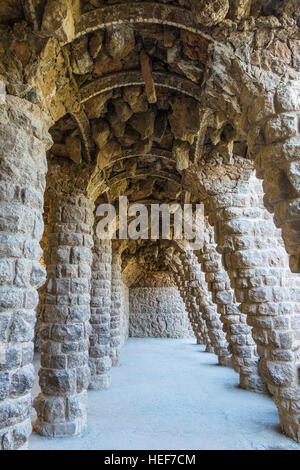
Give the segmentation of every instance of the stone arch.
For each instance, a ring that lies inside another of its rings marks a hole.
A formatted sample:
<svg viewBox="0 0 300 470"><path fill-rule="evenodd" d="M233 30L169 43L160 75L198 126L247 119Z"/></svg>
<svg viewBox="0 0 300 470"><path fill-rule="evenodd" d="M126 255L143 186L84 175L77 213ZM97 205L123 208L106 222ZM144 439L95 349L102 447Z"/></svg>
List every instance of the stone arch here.
<svg viewBox="0 0 300 470"><path fill-rule="evenodd" d="M234 369L240 376L240 387L254 391L264 392L265 388L260 379L257 379L258 374L256 369L252 370L249 366L251 358L257 357L256 347L251 332L251 327L246 324L246 315L241 312L239 304L236 302L234 290L231 288L230 281L228 274L222 263L222 256L217 250L214 233L212 227L207 226L202 249L196 253L207 283L209 291L211 292L213 301L217 304L217 310L220 316L226 336L232 357L232 361Z"/></svg>
<svg viewBox="0 0 300 470"><path fill-rule="evenodd" d="M145 160L148 158L153 158L151 157L165 159L169 164L174 165L176 163L172 157L172 156L171 152L163 150L164 149L157 149L153 148L148 154L134 153L130 152L132 151L124 152L122 157L117 157L112 159L107 165L103 167L103 170L115 164L116 163L126 159L135 158L144 158Z"/></svg>
<svg viewBox="0 0 300 470"><path fill-rule="evenodd" d="M290 257L290 267L293 272L300 272L299 253L299 176L298 159L300 138L299 131L299 113L300 79L297 63L297 35L295 23L290 25L289 30L291 40L290 44L279 41L279 36L287 27L284 21L276 19L277 34L264 46L265 40L262 32L256 53L266 65L266 70L260 75L260 66L251 47L251 34L253 39L253 30L249 35L249 43L239 45L239 54L227 43L214 43L209 46L209 58L210 64L202 92L202 100L204 104L213 106L217 112L221 112L232 125L236 132L235 138L245 143L247 147L247 158L254 161L257 177L263 180L265 206L274 216L275 225L281 229L286 249ZM226 75L233 77L226 84L222 79ZM265 32L269 30L270 25L267 20L264 26ZM247 58L253 56L253 63L248 63Z"/></svg>
<svg viewBox="0 0 300 470"><path fill-rule="evenodd" d="M211 40L209 35L199 29L199 25L195 22L193 14L190 10L171 5L158 4L153 2L144 4L139 4L131 3L124 5L112 5L105 8L95 10L82 15L75 20L75 38L79 37L88 33L94 31L110 26L119 24L138 23L149 23L173 26L185 30L193 32Z"/></svg>
<svg viewBox="0 0 300 470"><path fill-rule="evenodd" d="M222 256L243 315L247 315L260 356L259 370L278 406L282 427L287 434L299 441L299 425L296 411L299 407L298 366L298 279L289 272L279 233L271 224L272 220L263 210L261 185L249 177L250 160L254 160L257 176L264 178L265 206L275 213L275 222L282 230L293 271L299 271L299 172L297 151L299 147L299 76L297 70L297 33L296 16L281 16L275 5L273 17L230 13L223 23L228 11L217 12L217 20L198 26L199 15L172 5L147 4L112 6L80 17L61 1L49 0L43 13L42 29L34 12L36 4L22 2L25 12L14 31L9 22L5 47L1 47L0 72L9 92L7 96L0 80L1 192L3 201L1 217L1 238L4 247L1 262L1 334L5 344L5 364L0 364L5 413L11 404L13 411L0 435L2 448L25 448L30 428L29 416L30 408L29 392L32 385L32 330L38 287L44 282L44 270L39 263L46 167L45 153L50 141L47 129L68 113L74 117L80 130L86 156L82 167L69 166L63 161L55 170L55 162L51 162L47 179L52 175L49 242L47 257L49 268L43 326L42 368L40 372L42 393L34 402L38 412L37 431L46 435L72 435L82 431L86 422L85 402L87 387L90 383L87 352L90 326L87 320L89 313L93 234L93 204L99 194L99 185L105 191L110 188L103 184L103 176L93 159L93 143L89 121L81 94L94 87L100 95L106 87L116 88L116 79L123 86L143 83L140 72L128 71L129 83L123 75L113 75L79 87L88 77L75 81L67 45L87 32L99 30L106 25L140 22L174 26L209 41L209 62L195 83L166 71L166 65L163 74L156 70L152 73L153 83L161 90L173 90L193 97L203 107L205 118L200 119L198 133L192 135L194 159L192 165L188 155L178 173L140 170L138 178L154 176L175 182L188 190L200 187L198 197L205 200L210 221L214 224L217 247ZM248 355L244 363L257 381L247 385L262 387L257 371L257 361L252 342L244 353ZM109 379L104 363L109 353L107 348L104 355L99 357L99 383ZM216 192L208 188L222 170L224 178ZM62 8L58 23L50 10L57 4ZM209 345L217 339L209 329L203 331ZM244 192L249 181L255 185L256 192ZM117 312L112 327L117 337ZM99 263L106 266L109 261L99 255ZM118 340L112 358L118 360ZM115 273L118 280L120 272L118 260ZM275 253L269 235L274 234ZM197 302L191 303L191 307L197 313ZM95 304L97 284L92 293ZM264 269L268 263L271 275ZM181 133L178 139L187 142ZM211 318L205 318L209 327ZM130 176L126 171L121 178Z"/></svg>
<svg viewBox="0 0 300 470"><path fill-rule="evenodd" d="M95 80L80 88L81 103L83 103L100 94L105 93L114 89L122 87L127 87L139 85L144 85L145 81L141 72L137 71L128 71L126 72L120 72L113 74L107 75L102 78ZM201 102L201 90L199 86L192 81L178 75L169 73L153 72L152 75L154 83L157 87L165 88L177 91L181 93L189 96Z"/></svg>
<svg viewBox="0 0 300 470"><path fill-rule="evenodd" d="M209 346L209 338L206 333L205 340L203 339L202 333L207 331L204 323L200 317L195 302L192 302L191 298L185 289L183 273L180 269L181 266L178 260L174 254L174 247L172 242L168 242L164 241L165 261L171 269L174 274L176 282L177 287L184 302L193 331L199 345L204 341L208 348ZM161 201L157 201L158 203Z"/></svg>
<svg viewBox="0 0 300 470"><path fill-rule="evenodd" d="M180 293L179 286L175 279L177 271L173 263L168 261L168 253L172 246L172 240L156 240L128 241L122 255L122 278L133 291L129 294L133 311L130 310L130 320L129 335L141 337L154 335L158 337L185 338L198 332L193 328L189 306ZM144 310L140 311L137 302L140 298Z"/></svg>
<svg viewBox="0 0 300 470"><path fill-rule="evenodd" d="M201 271L196 255L185 246L178 242L179 252L171 257L171 262L176 263L176 267L178 274L177 278L180 289L187 302L192 310L191 315L191 321L194 322L194 331L200 331L200 338L202 337L207 347L207 351L213 352L217 355L220 365L231 365L231 359L228 350L228 344L226 340L218 314L208 292L205 279Z"/></svg>
<svg viewBox="0 0 300 470"><path fill-rule="evenodd" d="M257 130L264 138L264 145L258 144L260 148L255 149L252 154L256 153L255 162L258 177L263 179L264 197L265 206L273 213L276 226L282 229L282 234L287 252L290 256L290 267L293 272L300 272L299 233L300 221L299 200L299 149L300 143L299 126L300 78L279 84L273 95L273 109L267 109L272 106L269 94L265 93L262 97L264 113L253 122L249 134L249 141ZM259 136L253 138L254 144L259 140ZM255 105L253 109L249 108L249 113L254 112Z"/></svg>
<svg viewBox="0 0 300 470"><path fill-rule="evenodd" d="M179 177L170 172L159 170L161 171L149 170L138 170L133 174L129 172L123 172L114 176L110 180L105 180L97 168L96 168L92 176L91 180L89 184L89 193L91 198L95 200L102 194L108 190L111 186L125 180L132 179L141 179L149 177L156 177L156 178L173 182L176 186L181 186L181 181Z"/></svg>
<svg viewBox="0 0 300 470"><path fill-rule="evenodd" d="M297 353L298 347L296 326L298 290L293 287L298 284L297 276L291 273L279 230L275 228L272 216L268 213L263 204L263 191L261 183L250 170L247 178L238 182L234 191L229 193L222 192L212 195L206 202L206 208L210 223L214 224L218 250L223 256L223 262L231 280L241 312L247 316L247 322L252 328L252 333L260 359L258 365L260 374L278 408L281 426L284 432L295 439L298 439L297 413L293 411L299 398ZM249 358L249 368L257 367L257 361L255 357Z"/></svg>

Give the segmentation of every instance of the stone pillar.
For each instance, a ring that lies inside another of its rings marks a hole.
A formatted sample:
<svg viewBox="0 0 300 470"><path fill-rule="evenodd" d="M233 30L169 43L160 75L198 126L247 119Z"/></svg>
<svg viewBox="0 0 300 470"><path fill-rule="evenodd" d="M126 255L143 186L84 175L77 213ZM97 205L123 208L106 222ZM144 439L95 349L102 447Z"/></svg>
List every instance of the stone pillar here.
<svg viewBox="0 0 300 470"><path fill-rule="evenodd" d="M279 229L275 228L272 217L263 206L263 192L261 183L252 175L248 181L242 181L236 185L235 192L213 196L210 201L210 219L215 225L216 240L218 244L218 250L223 253L225 263L238 300L241 304L241 311L247 315L247 322L252 328L253 337L257 345L257 350L260 357L259 370L278 408L282 428L286 434L299 441L300 437L299 420L299 410L300 404L298 339L299 335L299 289L289 288L287 280L291 275L288 266L288 256L284 248ZM255 363L253 357L253 368Z"/></svg>
<svg viewBox="0 0 300 470"><path fill-rule="evenodd" d="M207 332L206 328L203 322L199 321L199 314L197 305L195 301L189 296L185 286L185 282L182 282L179 274L176 274L175 278L177 277L176 281L179 292L182 299L183 299L191 326L196 339L197 344L202 344L206 345L202 332L204 331L204 337Z"/></svg>
<svg viewBox="0 0 300 470"><path fill-rule="evenodd" d="M31 391L34 382L33 351L33 343L38 297L37 289L45 282L45 269L39 262L42 255L40 244L44 226L42 217L47 163L45 151L52 141L44 128L45 120L38 107L16 97L6 96L2 93L0 101L0 275L0 449L5 450L27 449L28 437L31 432L31 422L30 415L32 406Z"/></svg>
<svg viewBox="0 0 300 470"><path fill-rule="evenodd" d="M196 341L198 345L200 345L204 344L204 341L201 333L199 329L197 329L196 334L194 331L194 333L196 337Z"/></svg>
<svg viewBox="0 0 300 470"><path fill-rule="evenodd" d="M249 357L256 356L256 346L252 337L251 328L246 321L246 315L241 312L235 300L235 294L230 284L230 280L227 273L222 264L222 256L216 250L217 247L214 241L214 234L212 229L207 231L202 250L199 252L198 257L207 282L208 288L212 294L212 298L217 307L223 326L232 356L232 362L234 369L240 376L240 384L242 388L251 381L251 376L252 370L249 366Z"/></svg>
<svg viewBox="0 0 300 470"><path fill-rule="evenodd" d="M88 355L90 324L90 286L93 238L93 203L82 194L69 195L65 194L58 194L55 198L51 199L49 217L47 268L47 283L45 295L45 307L42 315L41 336L41 368L39 372L39 379L41 392L34 402L38 418L34 425L36 432L46 436L64 436L77 434L84 430L86 423L86 412L87 390L90 380L90 372L88 364Z"/></svg>
<svg viewBox="0 0 300 470"><path fill-rule="evenodd" d="M176 269L175 277L180 294L186 306L186 309L195 335L197 339L197 344L204 344L206 347L206 352L213 352L205 320L202 317L202 313L196 300L198 283L196 278L190 278L190 273L184 266L180 258L179 253L177 255L173 256L171 260L167 260L173 265L175 265L174 270Z"/></svg>
<svg viewBox="0 0 300 470"><path fill-rule="evenodd" d="M300 80L298 74L298 78L290 78L285 81L280 80L280 84L271 91L265 90L262 95L253 100L248 110L248 120L250 127L248 138L248 146L251 157L255 159L255 166L258 178L263 178L264 182L263 186L265 195L264 202L266 207L274 213L274 220L277 227L282 228L282 234L287 252L290 254L290 266L293 272L300 272L300 180L299 176L300 168L299 156L300 150L300 130L299 123L300 101Z"/></svg>
<svg viewBox="0 0 300 470"><path fill-rule="evenodd" d="M110 384L110 371L112 363L110 356L110 343L111 339L110 332L111 308L111 240L100 240L95 233L94 238L93 263L92 268L91 295L91 325L92 329L90 337L89 360L89 365L91 373L90 389L99 390L108 388Z"/></svg>
<svg viewBox="0 0 300 470"><path fill-rule="evenodd" d="M110 330L111 334L110 347L110 355L112 363L112 366L118 366L120 363L120 354L121 336L120 327L121 323L122 295L121 262L120 254L113 251L112 255L111 276L111 309Z"/></svg>
<svg viewBox="0 0 300 470"><path fill-rule="evenodd" d="M223 330L221 320L215 304L212 301L211 296L207 288L205 277L201 270L198 260L194 252L190 250L181 251L179 255L185 268L187 274L191 280L196 281L196 285L187 287L194 289L195 298L203 318L206 323L207 331L210 340L212 351L218 356L219 364L222 365L231 365L231 357L228 349L228 345L225 334Z"/></svg>

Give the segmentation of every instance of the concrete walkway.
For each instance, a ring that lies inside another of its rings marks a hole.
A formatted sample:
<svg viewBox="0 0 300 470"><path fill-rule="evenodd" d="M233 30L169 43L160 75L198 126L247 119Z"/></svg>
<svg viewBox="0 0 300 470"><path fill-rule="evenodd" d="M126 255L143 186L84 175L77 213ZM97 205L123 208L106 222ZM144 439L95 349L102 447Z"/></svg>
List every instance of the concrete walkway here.
<svg viewBox="0 0 300 470"><path fill-rule="evenodd" d="M280 434L276 407L269 397L238 389L238 375L231 369L216 365L216 357L212 354L205 353L202 346L197 346L190 340L157 339L153 338L130 338L122 349L121 366L112 370L112 384L109 390L102 392L89 391L88 429L83 435L71 438L51 439L41 437L33 433L30 440L30 449L36 450L93 449L121 450L125 449L186 449L300 449L300 445ZM37 385L34 394L38 393Z"/></svg>

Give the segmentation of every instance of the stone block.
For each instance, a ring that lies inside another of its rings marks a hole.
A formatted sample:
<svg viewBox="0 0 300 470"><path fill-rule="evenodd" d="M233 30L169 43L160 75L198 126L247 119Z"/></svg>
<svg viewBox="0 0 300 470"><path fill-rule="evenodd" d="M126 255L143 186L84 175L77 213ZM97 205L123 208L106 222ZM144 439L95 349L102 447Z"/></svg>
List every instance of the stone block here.
<svg viewBox="0 0 300 470"><path fill-rule="evenodd" d="M267 145L268 144L273 143L296 135L298 130L298 124L297 115L293 114L282 114L276 117L271 119L266 123L264 132Z"/></svg>
<svg viewBox="0 0 300 470"><path fill-rule="evenodd" d="M88 393L84 392L83 393L69 397L67 399L66 407L68 419L72 421L79 418L84 419L86 415L87 394Z"/></svg>
<svg viewBox="0 0 300 470"><path fill-rule="evenodd" d="M6 101L6 89L5 84L4 82L0 80L0 105L4 105Z"/></svg>
<svg viewBox="0 0 300 470"><path fill-rule="evenodd" d="M264 364L266 368L267 373L272 383L276 385L285 386L291 385L295 379L295 371L293 365L290 364L276 363L268 361Z"/></svg>
<svg viewBox="0 0 300 470"><path fill-rule="evenodd" d="M85 365L85 366L77 368L76 370L77 378L76 385L76 389L77 393L80 393L84 391L88 388L90 381L90 371L88 365Z"/></svg>
<svg viewBox="0 0 300 470"><path fill-rule="evenodd" d="M82 324L55 324L52 326L51 333L51 338L55 341L63 342L70 341L76 341L80 340L84 337L84 333L83 326Z"/></svg>
<svg viewBox="0 0 300 470"><path fill-rule="evenodd" d="M60 423L66 419L66 402L64 398L56 397L50 397L40 394L34 399L34 406L38 413L42 418L45 421L49 423Z"/></svg>
<svg viewBox="0 0 300 470"><path fill-rule="evenodd" d="M24 293L22 289L14 288L10 287L0 287L0 310L12 309L21 308L23 307L24 297Z"/></svg>
<svg viewBox="0 0 300 470"><path fill-rule="evenodd" d="M10 381L10 396L15 397L20 395L24 395L29 392L32 388L34 383L34 376L35 374L33 365L29 364L17 370L11 374Z"/></svg>
<svg viewBox="0 0 300 470"><path fill-rule="evenodd" d="M9 430L0 431L0 441L2 445L3 450L22 450L27 448L28 439L32 429L30 417L25 420L21 423L15 425L8 429Z"/></svg>
<svg viewBox="0 0 300 470"><path fill-rule="evenodd" d="M41 368L39 373L40 381L40 385L42 392L48 395L57 396L71 395L76 393L76 371L72 369L73 370L59 370L45 369Z"/></svg>
<svg viewBox="0 0 300 470"><path fill-rule="evenodd" d="M277 88L274 99L276 109L277 113L287 112L294 111L300 111L300 83L298 79L293 81L285 82L281 86Z"/></svg>

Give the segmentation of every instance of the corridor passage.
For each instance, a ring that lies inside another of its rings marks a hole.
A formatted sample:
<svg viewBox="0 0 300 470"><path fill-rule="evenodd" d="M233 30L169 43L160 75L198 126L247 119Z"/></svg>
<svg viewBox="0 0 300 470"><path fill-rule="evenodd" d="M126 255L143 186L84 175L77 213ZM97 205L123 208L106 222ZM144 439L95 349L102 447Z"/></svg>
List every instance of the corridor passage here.
<svg viewBox="0 0 300 470"><path fill-rule="evenodd" d="M300 446L280 433L276 408L270 397L238 388L238 375L230 368L219 366L215 355L204 352L204 346L195 345L192 339L129 338L122 350L120 367L112 368L112 383L110 389L103 391L89 391L88 410L88 429L83 435L70 438L50 439L32 433L28 447L33 450L106 449L112 450L133 449L200 449L271 449L295 449L300 450ZM35 397L39 391L37 383L33 391ZM35 368L38 368L38 356Z"/></svg>

